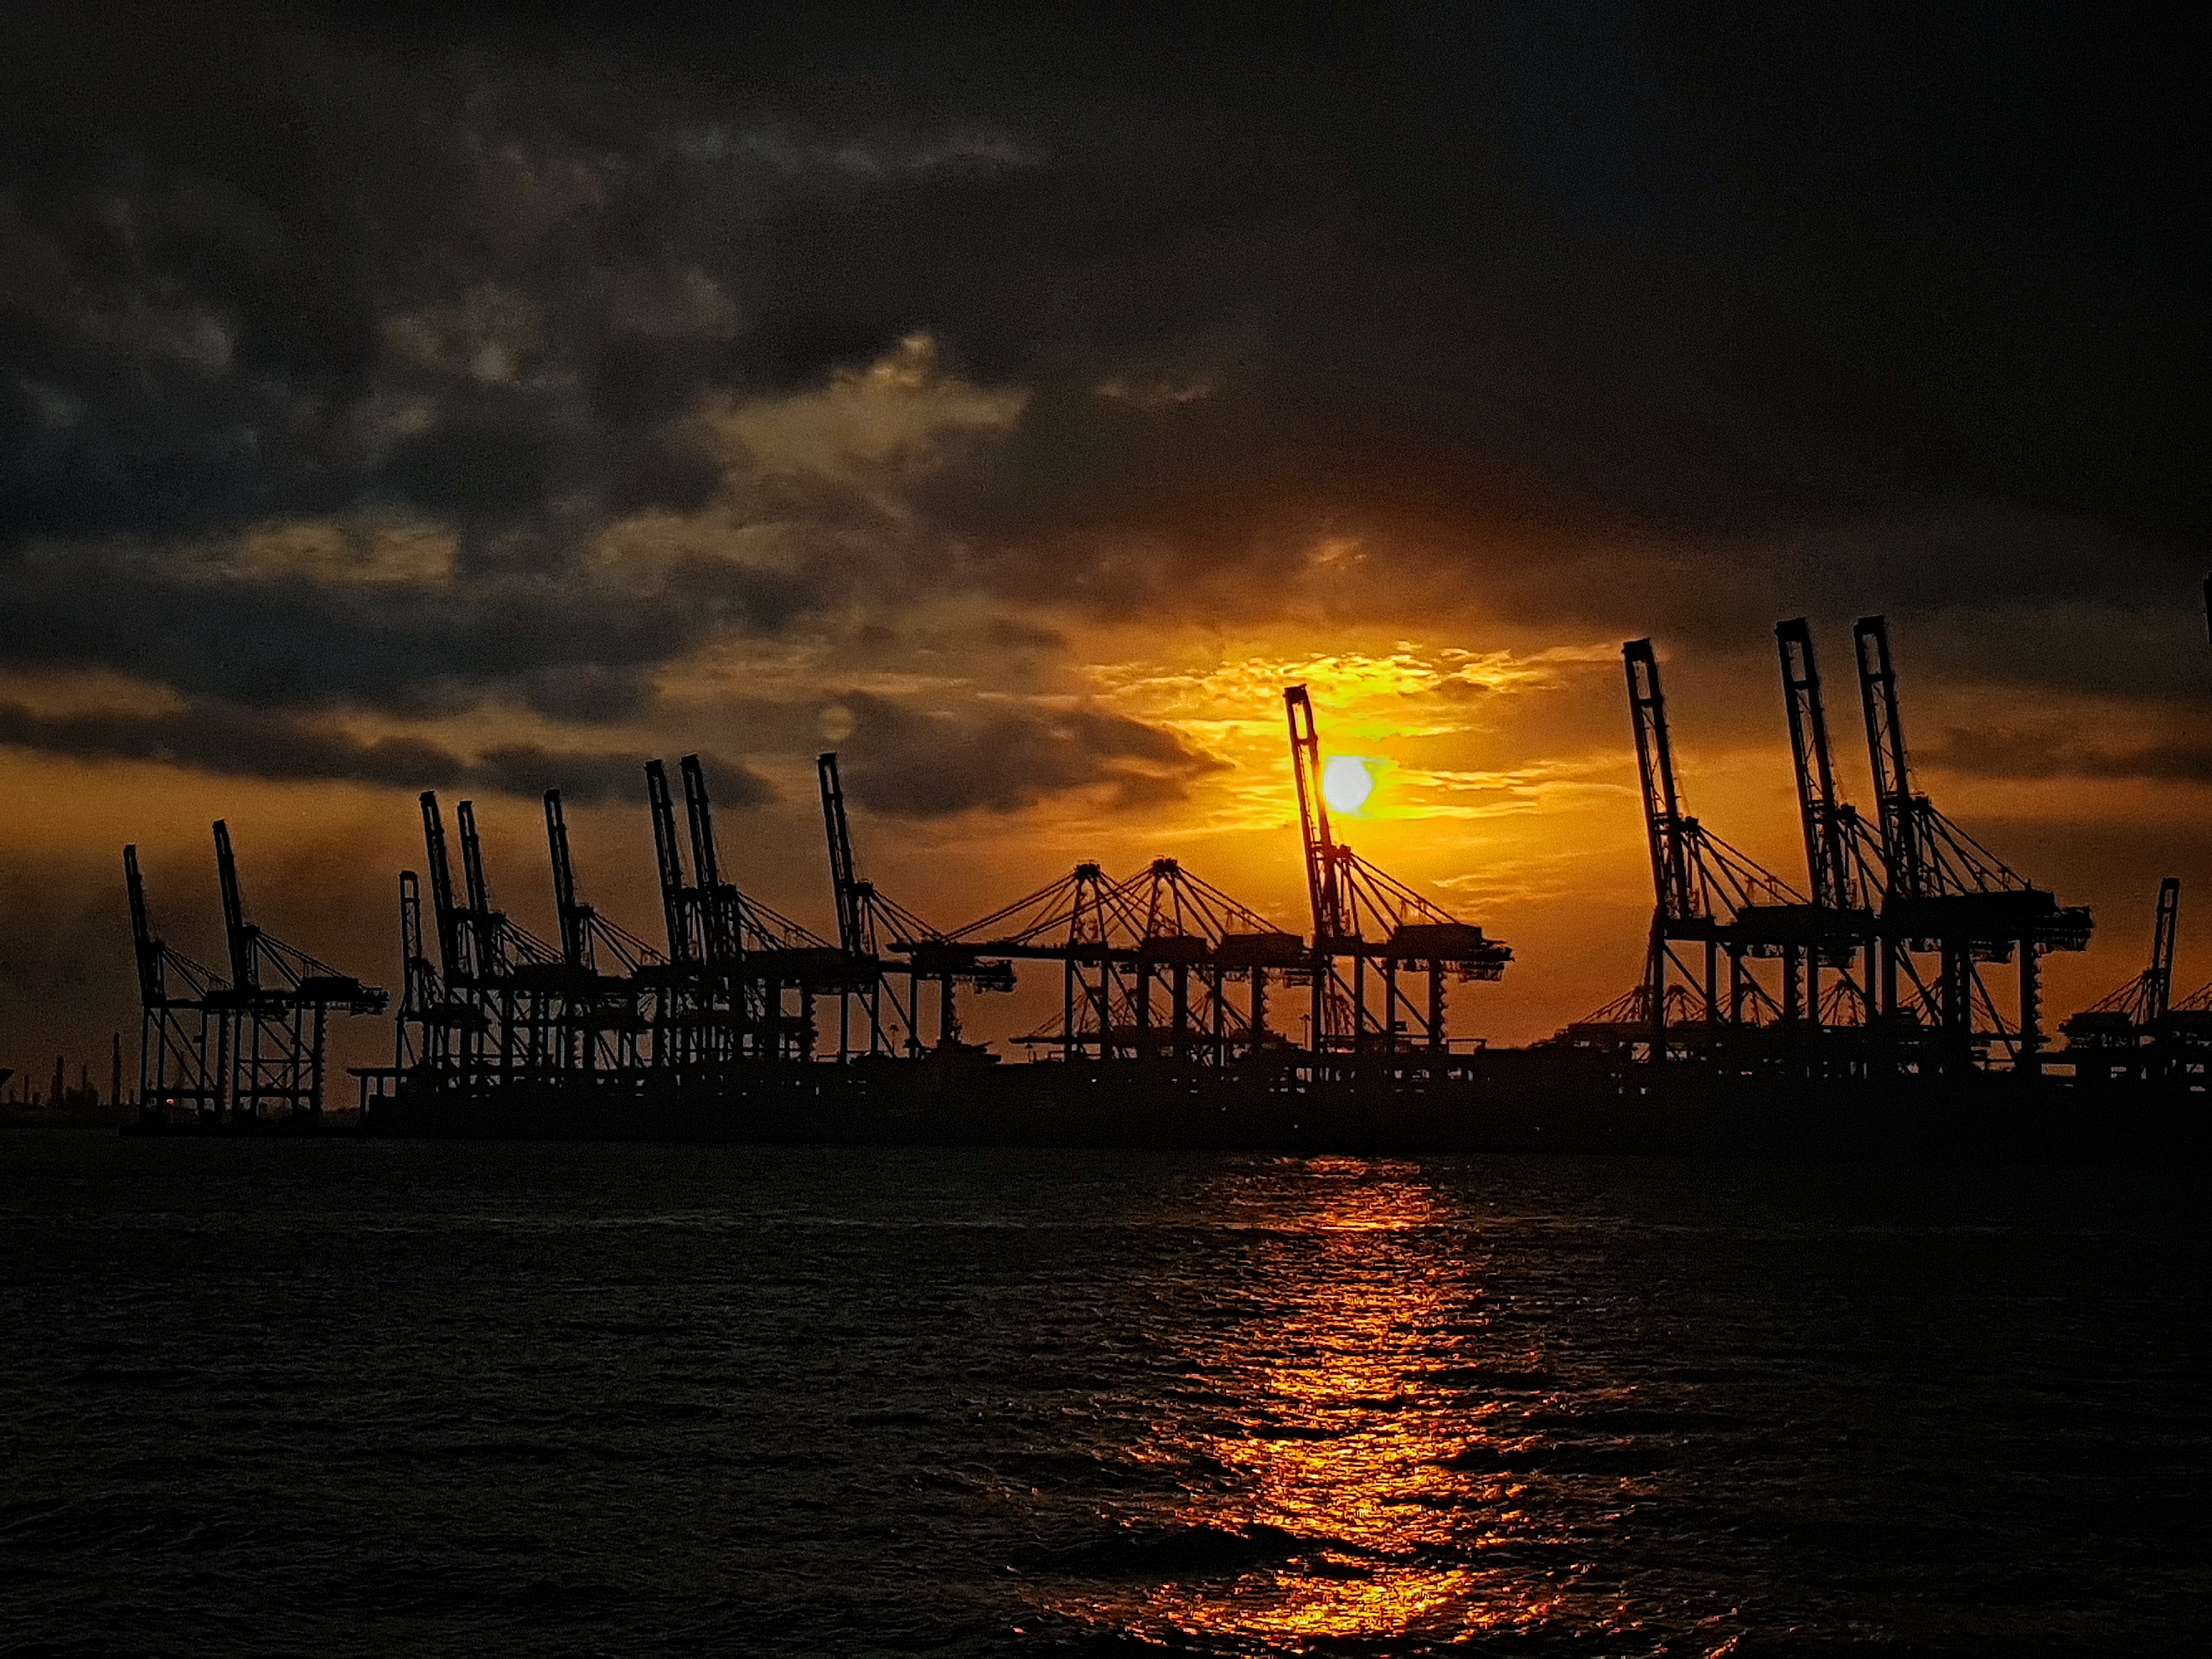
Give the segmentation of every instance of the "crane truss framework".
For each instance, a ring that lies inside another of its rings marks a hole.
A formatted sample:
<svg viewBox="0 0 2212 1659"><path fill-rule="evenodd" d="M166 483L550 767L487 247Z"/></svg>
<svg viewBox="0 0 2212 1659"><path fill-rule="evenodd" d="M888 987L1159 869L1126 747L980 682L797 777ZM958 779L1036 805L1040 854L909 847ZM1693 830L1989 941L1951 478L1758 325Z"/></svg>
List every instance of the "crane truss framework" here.
<svg viewBox="0 0 2212 1659"><path fill-rule="evenodd" d="M1885 621L1868 617L1857 623L1853 641L1879 810L1877 834L1838 794L1811 631L1802 617L1776 627L1810 892L1803 897L1683 811L1657 662L1648 639L1623 647L1656 898L1644 986L1563 1032L1565 1041L1643 1043L1656 1054L1697 1048L1741 1024L1869 1027L1899 1039L1925 1030L1965 1049L2002 1045L2015 1066L2036 1066L2040 1047L2039 957L2087 947L2090 914L2033 886L1913 789ZM1981 972L1982 964L2014 961L2021 965L2017 1015L2007 1021ZM1745 969L1746 960L1781 957L1785 967L1778 999ZM1930 978L1914 959L1932 953L1940 958ZM1702 946L1703 962L1684 956L1683 945ZM1822 969L1841 970L1824 988ZM1725 995L1718 968L1729 963Z"/></svg>
<svg viewBox="0 0 2212 1659"><path fill-rule="evenodd" d="M1874 615L1855 623L1854 644L1870 763L1876 792L1884 871L1878 998L1887 1017L1915 1012L1901 984L1914 953L1938 957L1931 995L1921 1000L1939 1032L1955 1048L2004 1046L2016 1067L2039 1067L2042 1046L2039 959L2044 953L2086 950L2094 924L2087 907L2062 907L2051 893L2033 886L1914 789L1886 618ZM2017 1016L2009 1025L1999 1018L1979 967L2018 960Z"/></svg>
<svg viewBox="0 0 2212 1659"><path fill-rule="evenodd" d="M1268 1026L1270 988L1312 978L1314 964L1302 937L1279 930L1266 918L1168 858L1118 883L1091 862L924 948L944 960L1059 961L1062 965L1062 1000L1058 1018L1015 1040L1024 1045L1056 1048L1065 1061L1139 1060L1181 1066L1220 1066L1287 1046Z"/></svg>
<svg viewBox="0 0 2212 1659"><path fill-rule="evenodd" d="M1622 1017L1619 1002L1578 1025L1595 1029L1640 1024L1657 1052L1706 1043L1725 1029L1803 1020L1807 1008L1820 1009L1819 967L1849 968L1858 935L1871 927L1849 911L1809 901L1778 876L1717 836L1683 808L1663 686L1651 641L1628 641L1623 654L1655 896L1645 976L1633 1020ZM1805 767L1815 761L1814 737L1826 730L1817 713L1817 678L1809 681L1809 708L1788 682L1793 666L1785 644L1785 687L1791 690L1793 720L1809 723L1800 744L1801 799L1808 792ZM1751 964L1765 960L1781 963L1778 988L1771 990ZM1699 947L1695 957L1684 955L1685 945ZM1825 781L1832 797L1832 767Z"/></svg>
<svg viewBox="0 0 2212 1659"><path fill-rule="evenodd" d="M1307 686L1286 687L1285 704L1314 934L1310 1042L1316 1052L1392 1053L1402 1047L1440 1054L1449 1049L1445 981L1495 981L1512 958L1510 948L1446 912L1336 840L1322 783L1322 763L1317 722ZM1425 980L1425 995L1416 998L1415 988Z"/></svg>
<svg viewBox="0 0 2212 1659"><path fill-rule="evenodd" d="M2105 1083L2122 1074L2155 1077L2181 1071L2201 1074L2212 1046L2212 985L2178 1001L2172 997L2173 963L2178 940L2180 879L2171 876L2161 881L2156 904L2149 960L2141 974L2063 1022L2060 1029L2069 1045L2055 1057L2072 1063L2077 1079Z"/></svg>
<svg viewBox="0 0 2212 1659"><path fill-rule="evenodd" d="M196 1117L238 1120L316 1116L325 1106L328 1022L331 1013L370 1015L384 1012L387 994L273 937L246 919L234 849L226 821L213 826L229 975L227 981L167 945L154 934L135 846L124 854L143 1008L139 1101L141 1111L160 1118L182 1109Z"/></svg>
<svg viewBox="0 0 2212 1659"><path fill-rule="evenodd" d="M1015 988L1012 967L1007 961L986 962L947 945L945 934L858 875L837 756L827 751L817 756L817 774L839 927L839 944L854 969L839 997L839 1058L970 1052L962 1040L956 991L1010 992ZM933 1045L925 1038L924 985L937 989L937 1032ZM856 1027L865 1034L865 1048L853 1040ZM892 951L903 956L902 963L889 959Z"/></svg>
<svg viewBox="0 0 2212 1659"><path fill-rule="evenodd" d="M428 880L402 872L400 916L406 981L392 1067L362 1069L364 1096L394 1090L404 1077L419 1086L470 1093L513 1087L623 1086L710 1080L732 1066L920 1052L921 986L939 987L937 1048L961 1048L953 988L1012 989L1011 965L942 955L942 934L854 876L833 756L822 757L840 905L840 941L826 940L741 890L723 869L706 777L696 755L681 761L682 818L665 767L657 760L644 768L667 940L664 951L602 915L580 894L560 792L545 792L544 821L560 943L552 945L515 922L494 904L471 802L457 808L463 882L455 891L442 813L434 791L421 797ZM838 1012L835 1050L823 1054L817 1004L834 997ZM884 962L884 950L911 951L905 961Z"/></svg>

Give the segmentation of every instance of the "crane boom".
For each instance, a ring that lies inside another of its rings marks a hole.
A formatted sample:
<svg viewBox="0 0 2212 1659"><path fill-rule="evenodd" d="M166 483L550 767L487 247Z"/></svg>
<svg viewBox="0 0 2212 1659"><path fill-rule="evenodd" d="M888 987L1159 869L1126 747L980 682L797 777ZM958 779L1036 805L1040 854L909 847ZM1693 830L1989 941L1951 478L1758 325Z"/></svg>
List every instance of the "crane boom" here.
<svg viewBox="0 0 2212 1659"><path fill-rule="evenodd" d="M697 884L698 912L702 957L709 962L731 962L740 953L740 926L737 894L723 879L720 868L710 799L698 755L684 756L680 762Z"/></svg>
<svg viewBox="0 0 2212 1659"><path fill-rule="evenodd" d="M1918 899L1925 884L1917 814L1911 793L1910 767L1885 617L1861 617L1855 625L1854 636L1870 763L1876 793L1882 848L1891 896Z"/></svg>
<svg viewBox="0 0 2212 1659"><path fill-rule="evenodd" d="M471 800L462 800L457 806L457 818L469 907L469 919L474 936L477 968L479 974L497 972L504 966L501 920L492 908Z"/></svg>
<svg viewBox="0 0 2212 1659"><path fill-rule="evenodd" d="M1778 623L1776 629L1788 713L1796 786L1812 900L1816 906L1843 910L1854 906L1850 848L1837 788L1817 660L1808 621L1802 617Z"/></svg>
<svg viewBox="0 0 2212 1659"><path fill-rule="evenodd" d="M447 845L439 801L434 791L423 791L419 799L423 824L428 871L442 966L448 981L457 982L467 975L458 911L455 904Z"/></svg>
<svg viewBox="0 0 2212 1659"><path fill-rule="evenodd" d="M136 961L143 1006L150 1010L161 1005L167 998L161 942L153 937L144 886L135 844L125 847L124 856Z"/></svg>
<svg viewBox="0 0 2212 1659"><path fill-rule="evenodd" d="M1629 641L1624 647L1624 659L1634 726L1656 901L1661 915L1670 921L1698 919L1704 913L1691 874L1691 866L1659 669L1650 638Z"/></svg>
<svg viewBox="0 0 2212 1659"><path fill-rule="evenodd" d="M1285 689L1285 696L1310 896L1316 931L1315 949L1325 951L1327 943L1346 936L1338 862L1325 799L1321 790L1321 761L1317 727L1307 686L1301 684Z"/></svg>
<svg viewBox="0 0 2212 1659"><path fill-rule="evenodd" d="M233 969L234 987L243 992L258 987L252 935L245 918L234 849L226 821L217 820L213 825L227 941Z"/></svg>
<svg viewBox="0 0 2212 1659"><path fill-rule="evenodd" d="M2181 883L2178 877L2163 878L2159 894L2151 960L2145 979L2146 1021L2163 1018L2170 1011L2173 963L2178 935L2178 910Z"/></svg>
<svg viewBox="0 0 2212 1659"><path fill-rule="evenodd" d="M693 960L691 931L686 913L684 869L680 842L676 829L672 797L663 763L657 759L648 762L645 768L657 864L672 963L683 963Z"/></svg>
<svg viewBox="0 0 2212 1659"><path fill-rule="evenodd" d="M829 751L817 755L817 771L842 947L849 954L858 956L864 951L864 931L851 837L836 752Z"/></svg>
<svg viewBox="0 0 2212 1659"><path fill-rule="evenodd" d="M403 870L399 874L399 885L404 978L402 1014L422 1014L426 1009L419 991L430 967L425 956L419 880L415 872Z"/></svg>
<svg viewBox="0 0 2212 1659"><path fill-rule="evenodd" d="M702 891L720 886L721 879L712 818L712 808L698 755L684 756L680 763L696 877Z"/></svg>
<svg viewBox="0 0 2212 1659"><path fill-rule="evenodd" d="M560 791L550 787L544 792L544 805L564 963L571 969L588 969L592 967L588 908L579 904L572 856Z"/></svg>

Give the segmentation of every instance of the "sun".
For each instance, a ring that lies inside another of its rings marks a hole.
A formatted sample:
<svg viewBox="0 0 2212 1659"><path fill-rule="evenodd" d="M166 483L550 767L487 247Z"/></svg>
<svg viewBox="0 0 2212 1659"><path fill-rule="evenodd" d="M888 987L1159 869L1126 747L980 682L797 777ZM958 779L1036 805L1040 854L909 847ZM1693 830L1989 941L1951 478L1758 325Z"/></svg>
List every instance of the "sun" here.
<svg viewBox="0 0 2212 1659"><path fill-rule="evenodd" d="M1374 764L1369 757L1348 755L1329 757L1322 769L1322 792L1331 810L1342 814L1356 815L1370 798L1376 784Z"/></svg>

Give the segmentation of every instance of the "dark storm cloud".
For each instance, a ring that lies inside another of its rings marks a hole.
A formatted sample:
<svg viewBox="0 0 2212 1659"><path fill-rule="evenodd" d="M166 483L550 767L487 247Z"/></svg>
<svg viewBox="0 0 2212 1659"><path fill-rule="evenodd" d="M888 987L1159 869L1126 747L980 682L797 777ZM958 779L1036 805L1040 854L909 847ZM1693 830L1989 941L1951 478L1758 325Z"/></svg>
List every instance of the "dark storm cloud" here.
<svg viewBox="0 0 2212 1659"><path fill-rule="evenodd" d="M842 748L852 796L869 809L896 816L932 817L975 809L1009 813L1057 794L1092 786L1109 785L1114 805L1134 807L1180 799L1191 779L1223 766L1167 730L1097 709L1011 708L967 718L917 711L878 697L856 693L842 700L855 722Z"/></svg>
<svg viewBox="0 0 2212 1659"><path fill-rule="evenodd" d="M2020 729L1984 727L1948 729L1943 742L1919 757L1928 765L1969 775L2007 779L2127 779L2202 783L2212 782L2212 740L2166 741L2114 749L2071 728L2053 725Z"/></svg>
<svg viewBox="0 0 2212 1659"><path fill-rule="evenodd" d="M3 652L17 663L115 669L191 694L300 708L354 702L402 711L467 707L488 689L512 683L533 706L571 718L623 718L636 711L649 695L643 672L679 655L715 626L770 632L807 607L811 595L799 578L701 556L677 562L644 590L535 580L527 571L453 583L320 580L307 575L238 576L209 562L86 550L0 556L0 611L9 621Z"/></svg>
<svg viewBox="0 0 2212 1659"><path fill-rule="evenodd" d="M337 780L407 788L477 788L532 798L554 787L581 803L641 794L642 757L548 750L530 744L493 745L472 758L413 736L365 739L331 726L232 706L201 705L153 714L112 709L42 715L15 703L0 702L0 744L82 759L154 761L219 775L287 781ZM714 767L718 796L738 806L761 805L775 798L769 782L737 763L718 760Z"/></svg>
<svg viewBox="0 0 2212 1659"><path fill-rule="evenodd" d="M495 677L574 663L623 672L681 655L714 627L778 627L844 587L624 608L574 577L574 549L611 515L738 494L740 514L776 509L761 477L726 478L684 426L699 398L802 389L926 330L970 380L1029 394L1008 438L894 481L903 529L831 519L817 542L897 537L904 580L1125 617L1264 613L1301 592L1298 553L1323 538L1362 542L1377 593L1401 577L1466 592L1520 622L1727 637L1820 605L1943 613L1961 639L1998 605L2162 606L2203 558L2202 270L2177 43L2092 10L1962 8L1906 25L1844 6L1670 11L1492 3L1101 16L957 10L916 22L866 10L636 7L302 12L24 10L1 51L0 306L12 374L0 378L0 542L194 536L369 505L444 520L463 538L465 571L541 580L532 601L464 592L454 625L356 596L271 589L271 635L300 627L337 698L436 701L503 604L528 611L489 649ZM303 664L231 649L217 609L155 578L153 602L220 665L197 669L115 602L113 634L46 616L12 654L129 665L187 690L302 698ZM2071 672L2055 634L2010 672Z"/></svg>

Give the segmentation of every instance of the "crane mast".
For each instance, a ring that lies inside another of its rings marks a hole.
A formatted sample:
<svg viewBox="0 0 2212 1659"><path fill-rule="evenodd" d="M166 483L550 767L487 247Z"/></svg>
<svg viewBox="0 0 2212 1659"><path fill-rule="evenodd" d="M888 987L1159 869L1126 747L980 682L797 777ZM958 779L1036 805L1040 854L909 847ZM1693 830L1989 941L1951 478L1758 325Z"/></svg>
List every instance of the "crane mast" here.
<svg viewBox="0 0 2212 1659"><path fill-rule="evenodd" d="M1789 1004L1797 1007L1797 980L1804 980L1803 1008L1816 1026L1825 1019L1821 982L1824 965L1841 968L1850 1012L1862 1021L1870 1017L1876 928L1866 873L1869 854L1867 836L1855 809L1839 798L1822 686L1809 624L1802 617L1777 623L1776 633L1791 745L1794 778L1812 902L1808 938L1789 951ZM1869 978L1856 978L1853 970L1863 950L1868 953Z"/></svg>
<svg viewBox="0 0 2212 1659"><path fill-rule="evenodd" d="M160 1006L166 998L161 943L153 936L145 891L135 844L123 849L136 962L143 1007L151 1010Z"/></svg>
<svg viewBox="0 0 2212 1659"><path fill-rule="evenodd" d="M645 769L654 845L671 960L680 964L694 958L692 932L687 913L684 860L674 818L672 801L663 763L657 759L647 763Z"/></svg>
<svg viewBox="0 0 2212 1659"><path fill-rule="evenodd" d="M1285 694L1310 903L1315 924L1316 952L1324 952L1328 943L1347 938L1336 852L1321 783L1322 762L1315 715L1307 687L1302 684L1287 688Z"/></svg>
<svg viewBox="0 0 2212 1659"><path fill-rule="evenodd" d="M549 787L543 798L564 965L573 970L592 971L594 967L590 923L593 914L589 907L579 903L571 851L560 790Z"/></svg>
<svg viewBox="0 0 2212 1659"><path fill-rule="evenodd" d="M457 806L457 823L460 841L470 924L474 939L476 966L479 975L498 974L506 968L501 917L492 908L472 801L462 800Z"/></svg>
<svg viewBox="0 0 2212 1659"><path fill-rule="evenodd" d="M419 799L424 832L427 865L441 963L448 982L458 982L468 976L469 965L459 914L455 902L447 845L440 805L434 792L423 791Z"/></svg>
<svg viewBox="0 0 2212 1659"><path fill-rule="evenodd" d="M710 800L698 755L684 756L680 763L697 887L702 952L706 961L725 963L734 961L741 953L740 921L735 890L724 881L720 867Z"/></svg>
<svg viewBox="0 0 2212 1659"><path fill-rule="evenodd" d="M258 987L258 975L252 927L245 921L234 852L226 821L217 820L213 826L227 942L232 965L234 988L246 992Z"/></svg>
<svg viewBox="0 0 2212 1659"><path fill-rule="evenodd" d="M1854 640L1885 870L1884 910L1888 915L1898 900L1919 900L1924 887L1919 853L1918 816L1911 793L1910 774L1893 666L1884 617L1861 617L1855 625ZM1899 1012L1899 981L1905 955L1905 942L1887 928L1880 949L1879 1000L1882 1014L1893 1017ZM1945 989L1946 1018L1951 1018L1951 1005L1965 994L1953 974L1947 974Z"/></svg>
<svg viewBox="0 0 2212 1659"><path fill-rule="evenodd" d="M402 1073L414 1066L445 1057L447 1036L450 1030L438 975L426 953L419 878L413 871L403 871L398 874L403 960L403 988L401 1006L395 1024L395 1068ZM410 1025L418 1028L418 1039L410 1042Z"/></svg>
<svg viewBox="0 0 2212 1659"><path fill-rule="evenodd" d="M817 755L817 775L830 856L841 945L848 953L858 957L865 952L863 920L846 804L835 751Z"/></svg>
<svg viewBox="0 0 2212 1659"><path fill-rule="evenodd" d="M1804 617L1778 623L1776 629L1785 693L1796 781L1812 899L1816 907L1838 910L1854 908L1859 901L1852 878L1847 809L1838 800L1820 677L1810 629Z"/></svg>
<svg viewBox="0 0 2212 1659"><path fill-rule="evenodd" d="M2173 966L2178 935L2178 912L2181 883L2179 877L2168 877L2162 879L2157 902L2152 954L2144 984L2145 1023L2163 1018L2170 1012Z"/></svg>
<svg viewBox="0 0 2212 1659"><path fill-rule="evenodd" d="M1669 922L1707 919L1694 887L1659 669L1650 638L1626 642L1624 659L1632 714L1648 842L1658 913Z"/></svg>
<svg viewBox="0 0 2212 1659"><path fill-rule="evenodd" d="M1854 638L1872 774L1875 787L1881 842L1891 896L1916 899L1924 896L1925 880L1917 813L1911 787L1909 762L1885 617L1861 617L1855 625Z"/></svg>
<svg viewBox="0 0 2212 1659"><path fill-rule="evenodd" d="M1324 1048L1328 1029L1331 953L1343 945L1350 933L1345 916L1337 855L1322 787L1322 764L1316 722L1307 686L1301 684L1285 689L1285 696L1302 832L1302 842L1315 929L1311 1032L1316 1054Z"/></svg>

